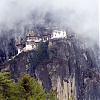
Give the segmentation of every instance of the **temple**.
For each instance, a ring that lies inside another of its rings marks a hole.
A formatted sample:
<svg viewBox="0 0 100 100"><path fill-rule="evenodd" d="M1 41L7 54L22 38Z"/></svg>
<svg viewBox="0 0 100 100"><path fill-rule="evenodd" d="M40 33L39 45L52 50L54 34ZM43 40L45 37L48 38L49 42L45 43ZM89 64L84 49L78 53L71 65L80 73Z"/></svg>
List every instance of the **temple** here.
<svg viewBox="0 0 100 100"><path fill-rule="evenodd" d="M33 31L30 35L30 33L26 36L24 45L23 43L21 43L16 45L18 49L18 54L22 52L22 51L26 51L34 49L37 49L38 45L41 41L45 42L50 40L55 39L67 38L67 35L65 30L53 30L49 32L45 32L41 35L37 34L34 34Z"/></svg>

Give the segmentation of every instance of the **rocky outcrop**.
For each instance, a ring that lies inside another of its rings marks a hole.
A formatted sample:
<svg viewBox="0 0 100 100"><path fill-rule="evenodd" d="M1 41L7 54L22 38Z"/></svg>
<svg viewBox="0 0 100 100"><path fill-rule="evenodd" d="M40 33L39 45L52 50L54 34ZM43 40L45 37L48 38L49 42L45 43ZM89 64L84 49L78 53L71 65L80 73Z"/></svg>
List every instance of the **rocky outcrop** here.
<svg viewBox="0 0 100 100"><path fill-rule="evenodd" d="M48 54L46 59L40 60L39 61L38 55L38 51L34 51L34 50L26 52L24 52L16 56L16 57L2 65L1 66L0 68L1 72L4 71L11 71L11 77L15 79L17 81L21 74L25 72L29 73L31 76L36 77L43 86L48 93L51 87L53 87L56 92L57 96L59 100L100 100L100 77L99 72L100 74L99 57L99 49L97 45L92 44L92 42L85 42L77 36L72 36L74 37L68 37L67 39L53 40L49 41L48 50L47 49Z"/></svg>

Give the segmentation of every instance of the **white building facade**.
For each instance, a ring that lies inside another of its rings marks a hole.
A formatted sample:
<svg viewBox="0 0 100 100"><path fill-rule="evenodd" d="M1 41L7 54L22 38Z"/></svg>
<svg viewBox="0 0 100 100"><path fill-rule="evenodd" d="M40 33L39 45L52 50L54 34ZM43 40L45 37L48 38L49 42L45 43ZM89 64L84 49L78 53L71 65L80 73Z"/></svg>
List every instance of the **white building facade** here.
<svg viewBox="0 0 100 100"><path fill-rule="evenodd" d="M36 49L37 48L37 44L42 40L40 37L34 36L27 36L26 39L26 44L25 49L28 50Z"/></svg>
<svg viewBox="0 0 100 100"><path fill-rule="evenodd" d="M38 45L41 40L44 42L49 41L49 39L56 39L67 38L67 35L65 30L53 30L53 31L48 34L48 33L45 34L41 36L38 36L37 34L35 35L28 34L30 35L26 36L25 46L24 46L21 44L20 44L17 46L18 50L18 54L22 52L22 51L26 51L34 49L37 49Z"/></svg>
<svg viewBox="0 0 100 100"><path fill-rule="evenodd" d="M55 39L62 38L66 38L67 36L66 31L64 30L53 30L51 34L51 39Z"/></svg>

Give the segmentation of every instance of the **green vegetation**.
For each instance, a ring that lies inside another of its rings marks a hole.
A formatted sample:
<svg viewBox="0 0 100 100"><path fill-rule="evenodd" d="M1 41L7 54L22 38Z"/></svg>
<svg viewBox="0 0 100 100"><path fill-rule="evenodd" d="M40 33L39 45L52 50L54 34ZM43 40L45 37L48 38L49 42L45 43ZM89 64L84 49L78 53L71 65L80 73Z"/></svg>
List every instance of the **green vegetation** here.
<svg viewBox="0 0 100 100"><path fill-rule="evenodd" d="M15 45L15 39L13 38L11 38L9 43L8 44L8 55L9 59L10 59L17 54L17 49Z"/></svg>
<svg viewBox="0 0 100 100"><path fill-rule="evenodd" d="M48 59L48 55L47 50L48 50L48 46L47 42L45 42L41 41L38 46L38 54L39 60L43 61L44 60Z"/></svg>
<svg viewBox="0 0 100 100"><path fill-rule="evenodd" d="M42 62L45 61L47 61L49 57L48 56L48 44L45 42L41 41L38 46L36 51L34 52L33 57L34 62L34 66L36 66Z"/></svg>
<svg viewBox="0 0 100 100"><path fill-rule="evenodd" d="M91 70L88 74L89 74L89 78L93 78L93 74Z"/></svg>
<svg viewBox="0 0 100 100"><path fill-rule="evenodd" d="M20 79L19 84L20 95L23 99L24 97L24 100L32 100L30 99L37 100L45 100L46 96L45 92L41 85L34 79L29 75L26 75Z"/></svg>
<svg viewBox="0 0 100 100"><path fill-rule="evenodd" d="M56 97L56 95L53 89L52 88L49 94L46 94L44 89L43 88L38 82L37 80L33 78L28 74L26 74L21 78L19 80L16 84L13 80L9 79L10 73L6 72L2 73L0 73L0 100L57 100Z"/></svg>
<svg viewBox="0 0 100 100"><path fill-rule="evenodd" d="M9 80L9 73L8 72L0 73L0 100L10 100L9 98L13 95L14 91L13 91L15 87L14 87L15 84L14 83L12 80ZM12 100L12 99L11 100Z"/></svg>
<svg viewBox="0 0 100 100"><path fill-rule="evenodd" d="M48 99L49 100L57 100L55 90L54 92L53 88L51 88L50 93L47 95Z"/></svg>

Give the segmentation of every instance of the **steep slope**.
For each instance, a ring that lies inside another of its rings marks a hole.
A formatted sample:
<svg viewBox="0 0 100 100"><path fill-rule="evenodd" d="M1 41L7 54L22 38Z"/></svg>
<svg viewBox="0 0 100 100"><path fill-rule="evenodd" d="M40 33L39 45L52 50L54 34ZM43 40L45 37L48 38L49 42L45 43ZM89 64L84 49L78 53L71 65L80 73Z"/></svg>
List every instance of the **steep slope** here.
<svg viewBox="0 0 100 100"><path fill-rule="evenodd" d="M51 40L48 42L47 55L43 56L43 58L44 59L40 60L38 51L34 51L34 50L26 52L24 52L18 55L11 60L0 66L1 73L3 71L11 71L11 77L15 79L17 81L21 74L25 72L30 73L30 75L37 78L46 90L48 93L49 91L52 86L55 90L57 94L58 99L61 100L69 100L73 98L75 98L75 100L100 100L100 77L99 72L100 74L99 57L99 49L97 45L95 43L95 46L92 42L86 41L85 42L85 38L81 38L77 36L72 36L72 35L67 38L68 39ZM45 60L44 58L45 56Z"/></svg>

